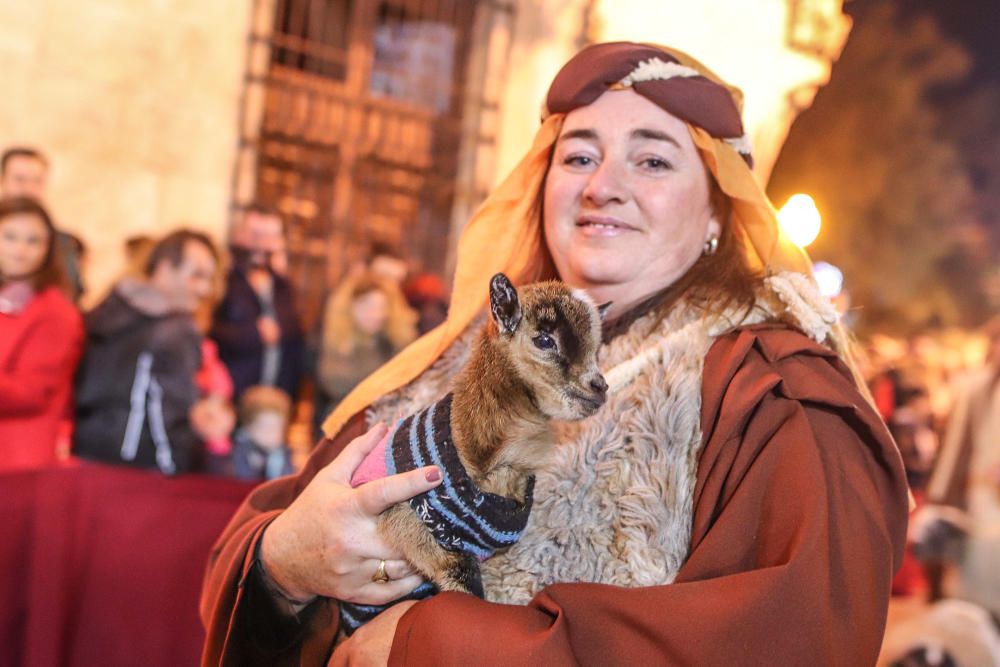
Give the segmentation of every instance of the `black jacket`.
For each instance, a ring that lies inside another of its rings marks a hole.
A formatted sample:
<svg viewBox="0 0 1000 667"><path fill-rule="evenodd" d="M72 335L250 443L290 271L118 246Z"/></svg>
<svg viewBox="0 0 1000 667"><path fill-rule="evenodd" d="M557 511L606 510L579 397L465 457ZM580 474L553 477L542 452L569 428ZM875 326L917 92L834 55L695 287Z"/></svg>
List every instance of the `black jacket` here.
<svg viewBox="0 0 1000 667"><path fill-rule="evenodd" d="M247 388L260 383L263 370L263 344L257 328L257 321L262 313L261 303L242 270L235 268L228 274L225 296L215 310L210 337L217 342L220 358L230 372L234 385L234 392L236 401ZM294 398L297 394L304 367L305 348L294 300L293 289L288 279L274 273L273 292L275 318L281 330L280 350L281 358L276 385Z"/></svg>
<svg viewBox="0 0 1000 667"><path fill-rule="evenodd" d="M188 413L199 397L194 378L201 361L201 339L190 314L171 312L162 296L151 287L127 280L119 284L105 300L84 317L88 343L77 375L74 450L79 457L148 468L157 468L168 475L196 469L200 461L202 443L189 424Z"/></svg>

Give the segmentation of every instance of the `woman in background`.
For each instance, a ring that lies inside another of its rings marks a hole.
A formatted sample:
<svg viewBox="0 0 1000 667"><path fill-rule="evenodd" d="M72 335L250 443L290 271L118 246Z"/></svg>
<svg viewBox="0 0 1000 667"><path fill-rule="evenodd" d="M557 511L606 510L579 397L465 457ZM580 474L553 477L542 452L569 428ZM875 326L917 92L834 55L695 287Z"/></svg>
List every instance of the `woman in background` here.
<svg viewBox="0 0 1000 667"><path fill-rule="evenodd" d="M317 397L314 423L316 430L328 414L358 383L380 367L416 337L414 314L408 310L403 299L394 297L391 286L382 278L370 273L348 276L331 295L324 308L321 333L318 347L316 369Z"/></svg>
<svg viewBox="0 0 1000 667"><path fill-rule="evenodd" d="M68 288L56 243L56 233L48 213L34 199L19 197L0 200L0 471L43 467L56 461L56 444L60 421L69 414L72 380L82 351L83 329L81 317L68 296Z"/></svg>

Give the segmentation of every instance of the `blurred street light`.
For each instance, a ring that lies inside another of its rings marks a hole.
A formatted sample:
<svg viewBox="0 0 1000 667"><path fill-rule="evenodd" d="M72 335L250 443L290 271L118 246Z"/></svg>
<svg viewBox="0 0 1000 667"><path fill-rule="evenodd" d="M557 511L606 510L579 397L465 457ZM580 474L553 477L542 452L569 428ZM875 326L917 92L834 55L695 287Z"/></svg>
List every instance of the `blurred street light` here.
<svg viewBox="0 0 1000 667"><path fill-rule="evenodd" d="M821 225L821 217L813 199L807 194L793 194L778 213L778 220L780 228L795 245L804 248L813 242L818 235Z"/></svg>
<svg viewBox="0 0 1000 667"><path fill-rule="evenodd" d="M821 294L828 298L834 298L841 293L843 286L843 275L840 269L833 265L822 261L817 261L813 266L813 273Z"/></svg>

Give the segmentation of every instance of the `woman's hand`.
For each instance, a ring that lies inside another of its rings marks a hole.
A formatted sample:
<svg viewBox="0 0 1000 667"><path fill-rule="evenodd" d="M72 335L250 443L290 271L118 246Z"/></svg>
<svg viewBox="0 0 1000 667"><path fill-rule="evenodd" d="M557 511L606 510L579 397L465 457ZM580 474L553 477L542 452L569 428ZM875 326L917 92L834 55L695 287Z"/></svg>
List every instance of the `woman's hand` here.
<svg viewBox="0 0 1000 667"><path fill-rule="evenodd" d="M383 541L377 533L377 517L386 508L429 490L440 484L441 474L436 465L373 481L352 490L350 483L351 476L365 457L387 434L387 426L379 424L347 445L340 455L319 472L287 509L274 520L264 533L261 548L263 564L270 578L291 597L304 602L318 595L356 603L379 605L399 598L410 592L422 582L400 553ZM382 559L386 561L385 571L391 581L378 584L372 580Z"/></svg>
<svg viewBox="0 0 1000 667"><path fill-rule="evenodd" d="M328 663L328 667L363 667L376 666L381 667L387 664L398 621L407 610L418 601L408 600L392 606L358 629L353 635L338 646Z"/></svg>

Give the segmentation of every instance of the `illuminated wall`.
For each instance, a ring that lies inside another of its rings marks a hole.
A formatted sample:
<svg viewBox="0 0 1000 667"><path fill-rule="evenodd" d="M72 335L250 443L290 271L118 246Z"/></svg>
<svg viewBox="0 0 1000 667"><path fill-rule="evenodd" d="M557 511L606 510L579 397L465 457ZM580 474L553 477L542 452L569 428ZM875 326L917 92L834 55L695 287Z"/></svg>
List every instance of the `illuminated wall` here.
<svg viewBox="0 0 1000 667"><path fill-rule="evenodd" d="M127 236L140 233L160 234L184 221L221 239L225 230L250 2L235 2L103 0L99 2L72 0L0 1L0 65L2 93L0 108L0 146L29 143L48 153L52 162L49 202L59 225L83 238L91 251L86 276L90 288L87 301L92 302L122 270L121 243Z"/></svg>
<svg viewBox="0 0 1000 667"><path fill-rule="evenodd" d="M548 85L557 70L584 42L624 40L663 43L686 51L744 90L746 99L744 116L753 142L758 176L765 181L797 112L809 106L818 88L828 80L832 60L839 54L851 26L848 18L842 14L842 0L700 0L696 2L676 0L591 0L521 0L514 40L497 177L503 177L529 144L538 123L538 110ZM538 35L547 32L551 39L542 39Z"/></svg>

